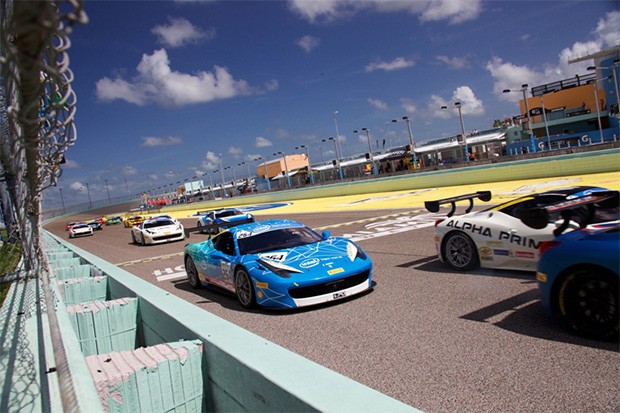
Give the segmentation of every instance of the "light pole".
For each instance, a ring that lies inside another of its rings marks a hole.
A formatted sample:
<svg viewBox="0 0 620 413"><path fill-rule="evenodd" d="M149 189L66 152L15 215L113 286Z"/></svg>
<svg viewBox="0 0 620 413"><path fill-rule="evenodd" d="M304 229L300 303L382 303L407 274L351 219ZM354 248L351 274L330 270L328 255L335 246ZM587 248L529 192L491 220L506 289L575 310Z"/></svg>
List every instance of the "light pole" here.
<svg viewBox="0 0 620 413"><path fill-rule="evenodd" d="M596 107L600 139L600 143L604 142L600 112L600 108L599 106L597 90L598 88L597 84L598 82L597 80L593 80L588 83L591 83L593 87L594 95L594 102ZM603 80L607 80L605 79L600 79Z"/></svg>
<svg viewBox="0 0 620 413"><path fill-rule="evenodd" d="M89 189L89 184L87 183L85 183L86 189L87 189L87 193L89 201L89 208L92 208L92 202Z"/></svg>
<svg viewBox="0 0 620 413"><path fill-rule="evenodd" d="M261 157L259 157L254 160L256 161L263 160L264 170L264 177L267 182L268 188L268 190L271 190L270 180L268 175L267 164L267 160Z"/></svg>
<svg viewBox="0 0 620 413"><path fill-rule="evenodd" d="M66 213L64 200L62 192L62 188L60 186L59 189L61 201L63 212L64 215Z"/></svg>
<svg viewBox="0 0 620 413"><path fill-rule="evenodd" d="M237 187L236 182L236 178L234 170L234 167L228 166L229 167L225 167L224 170L230 169L231 170L232 184L232 193L233 195L236 191Z"/></svg>
<svg viewBox="0 0 620 413"><path fill-rule="evenodd" d="M371 163L372 167L372 173L376 176L377 172L374 162L374 157L372 152L372 148L370 136L370 132L368 128L362 128L359 130L366 132L367 140L369 148L369 159ZM358 133L358 130L354 130L353 133Z"/></svg>
<svg viewBox="0 0 620 413"><path fill-rule="evenodd" d="M243 161L237 165L239 166L244 165L246 166L247 176L248 176L247 181L247 185L248 189L250 188L251 184L251 176L248 163L247 163L244 161Z"/></svg>
<svg viewBox="0 0 620 413"><path fill-rule="evenodd" d="M336 132L336 139L338 147L338 152L340 153L340 157L342 157L343 156L342 149L340 141L340 136L338 127L337 118L338 111L333 111L332 115L333 114Z"/></svg>
<svg viewBox="0 0 620 413"><path fill-rule="evenodd" d="M616 71L617 68L620 63L620 59L617 59L613 61L613 66L607 67L601 67L591 66L586 69L590 71L598 69L607 69L611 70L613 78L616 100L616 105L619 106L620 104L619 96L620 98L618 87L618 82L617 78Z"/></svg>
<svg viewBox="0 0 620 413"><path fill-rule="evenodd" d="M413 155L413 160L414 170L417 166L417 157L414 148L416 147L416 143L413 139L413 135L411 125L411 119L407 116L403 116L402 119L406 122L408 131L409 141L409 145ZM392 122L396 123L398 120L393 118Z"/></svg>
<svg viewBox="0 0 620 413"><path fill-rule="evenodd" d="M463 139L464 147L464 153L466 162L470 162L469 156L469 152L468 145L465 133L464 125L461 108L462 106L461 102L456 101L454 104L458 111L460 123L461 131L461 135ZM448 109L448 107L446 106L442 106L441 109Z"/></svg>
<svg viewBox="0 0 620 413"><path fill-rule="evenodd" d="M108 183L107 179L105 181L104 179L105 183L107 192L108 202L110 205L111 203L111 201L110 196Z"/></svg>
<svg viewBox="0 0 620 413"><path fill-rule="evenodd" d="M286 154L280 151L272 154L275 156L279 155L283 155L283 156L285 167L285 171L287 178L288 187L290 188L291 187L291 183L289 171L286 156Z"/></svg>
<svg viewBox="0 0 620 413"><path fill-rule="evenodd" d="M533 133L531 122L528 99L527 100L526 92L528 89L528 84L523 84L521 90L520 90L523 94L523 98L525 106L527 119L528 119L528 126L527 130L531 145L532 151L535 152L537 151L535 143L535 139ZM519 91L514 91L510 89L504 89L503 93L517 92Z"/></svg>
<svg viewBox="0 0 620 413"><path fill-rule="evenodd" d="M294 148L297 149L295 150L304 148L305 149L306 159L308 163L308 173L310 177L311 182L314 186L314 175L312 171L311 164L309 156L309 147L305 145L301 145Z"/></svg>
<svg viewBox="0 0 620 413"><path fill-rule="evenodd" d="M337 141L332 137L331 137L327 139L322 139L322 142L333 141L334 143L335 150L336 154L336 164L338 168L340 180L343 180L343 175L341 165L341 160L337 145Z"/></svg>

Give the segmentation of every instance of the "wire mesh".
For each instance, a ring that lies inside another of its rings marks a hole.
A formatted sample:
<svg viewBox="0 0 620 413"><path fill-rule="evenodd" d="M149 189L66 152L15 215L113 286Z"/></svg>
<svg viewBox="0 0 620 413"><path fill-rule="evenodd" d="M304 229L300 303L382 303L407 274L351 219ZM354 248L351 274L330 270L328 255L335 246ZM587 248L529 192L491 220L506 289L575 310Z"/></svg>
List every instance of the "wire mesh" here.
<svg viewBox="0 0 620 413"><path fill-rule="evenodd" d="M42 252L40 211L42 191L57 183L66 150L74 144L77 136L74 121L76 109L76 97L71 85L73 74L69 68L68 50L71 44L69 38L75 24L84 24L88 21L80 0L54 1L24 1L0 0L0 203L7 245L16 247L20 244L22 260L19 274L34 276L41 281L50 325L51 337L62 397L63 411L76 411L76 398L54 309L53 299L49 286L50 268Z"/></svg>

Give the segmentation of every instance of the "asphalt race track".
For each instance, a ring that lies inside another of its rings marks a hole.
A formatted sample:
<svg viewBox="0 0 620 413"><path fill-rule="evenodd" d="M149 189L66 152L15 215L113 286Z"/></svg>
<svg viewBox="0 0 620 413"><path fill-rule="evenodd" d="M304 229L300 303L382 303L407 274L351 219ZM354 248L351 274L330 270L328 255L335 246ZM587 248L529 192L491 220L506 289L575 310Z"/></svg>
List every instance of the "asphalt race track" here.
<svg viewBox="0 0 620 413"><path fill-rule="evenodd" d="M328 230L334 235L346 235L357 241L373 259L375 288L366 294L310 309L292 311L244 310L231 295L215 289L192 290L185 278L182 253L184 242L145 247L131 244L130 230L121 225L107 226L93 236L69 241L208 311L331 369L426 412L515 412L618 411L620 407L620 356L618 343L593 341L574 336L543 314L533 273L495 270L479 270L463 273L451 271L437 260L433 241L433 223L436 216L419 207L402 207L402 203L393 202L394 208L325 212L287 212L295 209L269 210L256 215L259 220L275 217L296 219L317 230ZM46 225L46 229L66 239L63 221ZM188 241L197 243L208 236L194 233ZM195 219L185 218L181 221L188 227L195 226Z"/></svg>

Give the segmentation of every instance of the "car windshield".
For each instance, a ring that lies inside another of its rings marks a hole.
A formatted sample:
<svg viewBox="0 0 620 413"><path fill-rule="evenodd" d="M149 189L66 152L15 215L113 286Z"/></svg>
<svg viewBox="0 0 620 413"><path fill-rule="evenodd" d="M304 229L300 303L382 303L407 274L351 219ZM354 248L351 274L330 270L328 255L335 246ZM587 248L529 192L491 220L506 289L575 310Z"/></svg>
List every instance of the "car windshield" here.
<svg viewBox="0 0 620 413"><path fill-rule="evenodd" d="M293 228L284 228L262 233L247 237L238 239L238 244L240 255L253 254L287 248L290 248L320 242L322 239L317 233L306 227L297 227Z"/></svg>
<svg viewBox="0 0 620 413"><path fill-rule="evenodd" d="M171 220L167 219L160 219L152 221L148 221L144 223L144 228L152 228L164 226L174 225L174 224Z"/></svg>
<svg viewBox="0 0 620 413"><path fill-rule="evenodd" d="M216 217L222 218L232 216L239 215L243 214L239 211L234 210L230 210L228 211L223 211L216 214L218 216Z"/></svg>

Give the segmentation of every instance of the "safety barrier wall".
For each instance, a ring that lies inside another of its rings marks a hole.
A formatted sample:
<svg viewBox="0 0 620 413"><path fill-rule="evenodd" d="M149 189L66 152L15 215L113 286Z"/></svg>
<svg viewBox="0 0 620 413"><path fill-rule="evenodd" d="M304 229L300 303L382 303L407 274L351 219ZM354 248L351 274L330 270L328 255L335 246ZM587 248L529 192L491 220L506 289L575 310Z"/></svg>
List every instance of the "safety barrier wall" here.
<svg viewBox="0 0 620 413"><path fill-rule="evenodd" d="M164 343L198 339L204 344L203 365L207 411L297 411L416 412L416 409L304 358L220 318L95 256L56 236L48 234L81 258L81 265L89 264L107 276L107 300L113 300L125 297L137 297L139 312L138 338L142 346L154 346ZM59 317L63 339L73 348L77 347L70 316ZM68 353L74 364L84 363L81 352ZM81 379L93 381L90 376ZM81 381L79 377L73 381Z"/></svg>
<svg viewBox="0 0 620 413"><path fill-rule="evenodd" d="M497 182L610 172L620 170L620 148L599 151L561 155L550 157L519 160L507 163L494 163L478 165L474 162L465 167L384 177L380 176L374 179L341 182L334 184L307 187L285 191L263 193L203 202L204 209L213 209L222 207L328 197L381 192L385 192L436 187L447 187L478 183ZM195 204L190 207L183 205L169 207L164 210L171 212L197 208Z"/></svg>

